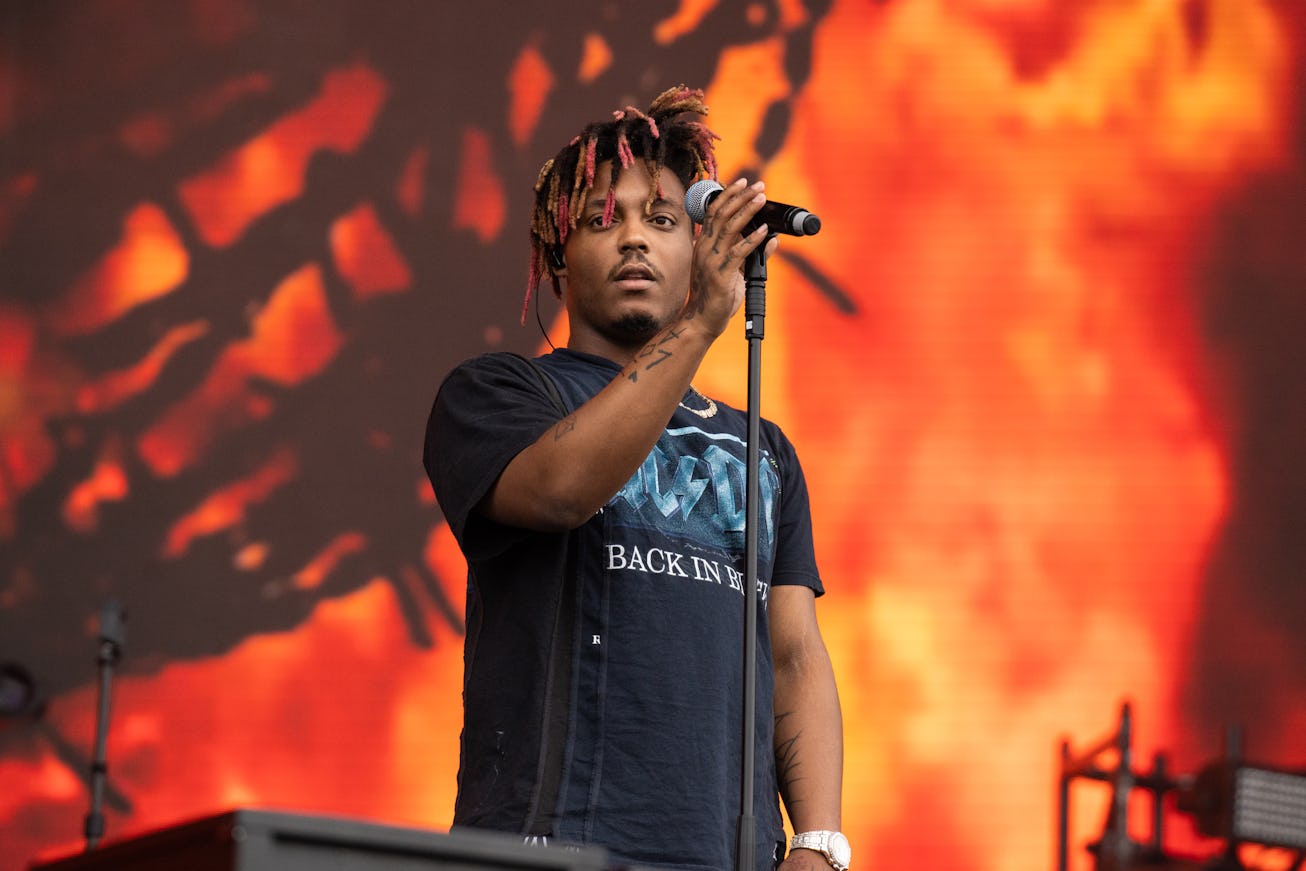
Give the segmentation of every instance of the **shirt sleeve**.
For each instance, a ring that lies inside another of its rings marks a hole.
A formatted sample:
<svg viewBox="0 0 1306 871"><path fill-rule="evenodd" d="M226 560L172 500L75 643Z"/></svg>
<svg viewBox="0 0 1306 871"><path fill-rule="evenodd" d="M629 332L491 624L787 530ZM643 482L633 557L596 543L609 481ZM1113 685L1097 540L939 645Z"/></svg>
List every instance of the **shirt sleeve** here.
<svg viewBox="0 0 1306 871"><path fill-rule="evenodd" d="M456 367L441 384L428 419L424 447L424 465L441 509L457 541L470 558L492 545L504 546L513 538L514 530L475 516L474 511L510 462L560 419L560 412L538 377L529 371L529 361L507 353L493 353L474 358ZM496 527L495 535L486 535L485 524Z"/></svg>
<svg viewBox="0 0 1306 871"><path fill-rule="evenodd" d="M808 491L800 461L792 444L779 428L770 424L769 440L774 449L781 476L781 504L775 557L771 583L775 585L798 585L810 587L818 598L825 593L816 561Z"/></svg>

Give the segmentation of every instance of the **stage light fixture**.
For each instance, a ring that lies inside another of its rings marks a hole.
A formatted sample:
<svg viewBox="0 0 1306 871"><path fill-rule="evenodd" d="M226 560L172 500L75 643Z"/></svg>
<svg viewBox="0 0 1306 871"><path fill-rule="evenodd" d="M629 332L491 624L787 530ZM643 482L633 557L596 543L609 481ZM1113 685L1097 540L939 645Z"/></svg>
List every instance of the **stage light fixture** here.
<svg viewBox="0 0 1306 871"><path fill-rule="evenodd" d="M1191 787L1180 792L1177 806L1193 816L1201 834L1237 842L1302 850L1306 849L1306 773L1272 769L1225 759L1207 766L1195 778Z"/></svg>

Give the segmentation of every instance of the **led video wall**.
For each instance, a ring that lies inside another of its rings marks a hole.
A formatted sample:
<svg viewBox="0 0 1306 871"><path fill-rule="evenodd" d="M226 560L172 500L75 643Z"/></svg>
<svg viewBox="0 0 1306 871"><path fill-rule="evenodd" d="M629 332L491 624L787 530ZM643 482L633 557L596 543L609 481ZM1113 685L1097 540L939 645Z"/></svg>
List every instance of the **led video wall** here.
<svg viewBox="0 0 1306 871"><path fill-rule="evenodd" d="M1163 752L1173 773L1194 772L1220 755L1229 727L1241 726L1248 755L1277 768L1306 767L1306 402L1306 135L1306 13L1272 0L787 0L537 4L88 0L78 3L9 3L0 14L0 655L9 707L0 714L0 871L79 847L96 721L98 616L109 599L126 607L126 636L114 676L105 813L112 838L235 807L272 807L447 829L457 767L465 569L420 467L424 421L440 379L460 359L492 349L531 353L566 340L565 317L547 292L523 317L529 204L538 166L587 122L683 82L706 90L724 178L765 178L770 194L820 213L819 236L784 240L770 267L762 413L784 426L804 461L825 588L818 611L840 684L845 728L844 826L861 867L1025 871L1054 864L1059 742L1087 747L1116 728L1122 702L1131 702L1136 766ZM722 401L746 405L743 323L716 344L695 386ZM1083 844L1102 835L1107 787L1077 784L1070 821L1073 867L1091 867ZM1172 807L1168 824L1177 849L1213 850ZM1264 848L1248 861L1286 869L1291 859ZM1149 831L1144 801L1133 816L1140 838Z"/></svg>

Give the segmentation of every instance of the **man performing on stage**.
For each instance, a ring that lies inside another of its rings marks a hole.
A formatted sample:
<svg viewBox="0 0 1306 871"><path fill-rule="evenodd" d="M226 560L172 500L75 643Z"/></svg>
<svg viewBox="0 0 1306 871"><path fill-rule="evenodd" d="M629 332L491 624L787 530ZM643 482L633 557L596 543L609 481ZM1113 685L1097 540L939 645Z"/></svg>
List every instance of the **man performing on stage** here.
<svg viewBox="0 0 1306 871"><path fill-rule="evenodd" d="M454 825L519 833L528 840L603 845L619 861L645 867L733 869L740 792L746 415L697 391L691 382L706 353L743 302L743 260L768 238L766 228L740 233L765 202L762 183L733 182L714 199L698 232L685 211L685 191L696 179L717 174L702 93L682 87L666 91L644 112L629 107L609 121L591 124L541 168L531 229L532 258L527 300L546 277L564 301L570 325L568 346L533 360L506 353L486 354L457 366L441 386L428 424L424 462L440 504L469 565L461 762ZM745 865L759 871L840 868L850 861L840 826L842 727L833 670L816 622L815 598L824 592L815 562L806 482L793 447L777 426L762 422L757 595L758 607L755 779L756 857ZM779 797L797 834L786 856Z"/></svg>

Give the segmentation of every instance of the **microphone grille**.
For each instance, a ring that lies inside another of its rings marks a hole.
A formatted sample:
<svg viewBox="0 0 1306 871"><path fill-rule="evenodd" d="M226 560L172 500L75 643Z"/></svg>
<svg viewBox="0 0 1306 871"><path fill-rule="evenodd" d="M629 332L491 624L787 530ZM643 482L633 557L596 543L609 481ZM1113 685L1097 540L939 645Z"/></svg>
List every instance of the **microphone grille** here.
<svg viewBox="0 0 1306 871"><path fill-rule="evenodd" d="M713 179L703 179L691 185L685 195L685 210L693 222L701 224L706 216L706 209L712 197L723 189L722 185Z"/></svg>

